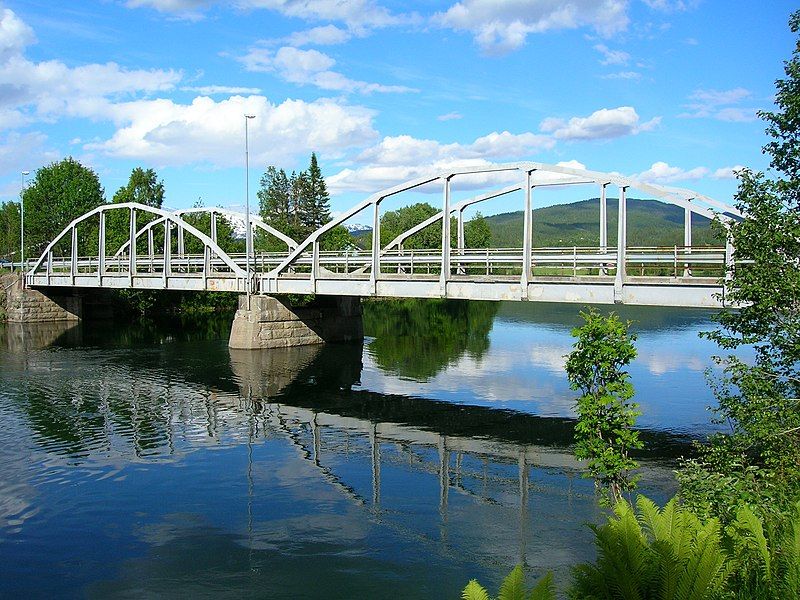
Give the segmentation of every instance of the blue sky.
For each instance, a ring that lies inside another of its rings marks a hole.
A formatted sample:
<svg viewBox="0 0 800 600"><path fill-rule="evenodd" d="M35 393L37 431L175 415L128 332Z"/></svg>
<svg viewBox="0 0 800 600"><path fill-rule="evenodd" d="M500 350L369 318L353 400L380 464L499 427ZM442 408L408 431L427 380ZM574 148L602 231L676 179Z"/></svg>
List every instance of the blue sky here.
<svg viewBox="0 0 800 600"><path fill-rule="evenodd" d="M241 206L244 198L244 112L257 115L250 125L251 198L266 164L293 170L306 168L311 150L317 152L332 195L333 211L342 211L371 192L450 165L527 160L571 164L638 177L646 181L691 188L729 203L737 186L731 170L740 165L766 170L764 124L754 112L773 107L774 84L795 43L786 23L795 3L695 0L468 0L457 2L382 2L378 0L105 0L65 3L50 1L0 2L0 201L17 200L23 170L33 170L70 154L97 171L110 198L136 166L154 167L165 182L167 206L185 208L201 198L206 205Z"/></svg>

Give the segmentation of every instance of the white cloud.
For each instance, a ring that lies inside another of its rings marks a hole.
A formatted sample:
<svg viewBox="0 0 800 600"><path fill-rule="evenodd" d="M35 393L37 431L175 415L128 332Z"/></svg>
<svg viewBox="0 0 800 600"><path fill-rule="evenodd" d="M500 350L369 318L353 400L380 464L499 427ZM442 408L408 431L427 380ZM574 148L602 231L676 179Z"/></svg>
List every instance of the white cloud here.
<svg viewBox="0 0 800 600"><path fill-rule="evenodd" d="M680 12L690 10L695 8L697 4L697 0L643 0L644 3L651 8L663 12Z"/></svg>
<svg viewBox="0 0 800 600"><path fill-rule="evenodd" d="M735 179L738 172L746 167L739 165L729 167L724 167L716 169L712 175L713 179Z"/></svg>
<svg viewBox="0 0 800 600"><path fill-rule="evenodd" d="M637 72L633 71L624 71L620 72L608 74L601 76L603 79L620 80L637 80L641 78L641 74Z"/></svg>
<svg viewBox="0 0 800 600"><path fill-rule="evenodd" d="M472 33L477 44L486 51L492 53L501 53L515 50L524 45L528 35L553 30L590 27L603 36L608 36L626 29L629 21L627 14L627 0L573 0L567 3L560 0L540 0L536 2L525 0L464 0L453 5L446 11L435 14L431 20L438 25Z"/></svg>
<svg viewBox="0 0 800 600"><path fill-rule="evenodd" d="M180 87L181 91L185 91L198 93L202 95L245 95L260 94L261 90L258 88L240 87L232 86L210 85L208 86L190 86Z"/></svg>
<svg viewBox="0 0 800 600"><path fill-rule="evenodd" d="M36 166L59 159L58 153L51 149L46 148L47 137L39 132L24 133L10 132L0 140L0 176L12 174L16 175L15 182L21 170L30 170Z"/></svg>
<svg viewBox="0 0 800 600"><path fill-rule="evenodd" d="M107 119L112 99L173 89L182 76L180 72L172 70L128 70L114 63L92 64L70 67L59 61L32 62L24 56L25 47L34 40L33 31L11 11L5 8L0 14L0 129L16 128L37 121L51 121L63 116L84 117L100 119Z"/></svg>
<svg viewBox="0 0 800 600"><path fill-rule="evenodd" d="M370 0L238 0L237 5L242 8L261 8L274 10L286 16L300 18L309 21L331 21L344 23L352 30L362 32L366 29L386 27L410 22L414 17L406 15L399 15L391 13L388 9Z"/></svg>
<svg viewBox="0 0 800 600"><path fill-rule="evenodd" d="M619 50L612 50L603 44L596 44L593 48L601 54L603 55L603 59L599 62L604 65L625 65L629 62L631 57L629 53Z"/></svg>
<svg viewBox="0 0 800 600"><path fill-rule="evenodd" d="M114 113L115 121L119 128L110 139L85 145L85 150L101 152L112 157L143 159L158 165L208 164L219 167L240 164L244 114L255 114L256 118L250 123L250 142L251 160L255 164L279 164L312 149L329 156L337 156L355 146L361 146L375 139L377 133L373 127L374 112L364 107L347 105L324 99L313 101L287 100L276 106L263 96L233 97L217 102L207 97L197 97L189 104L179 104L167 99L143 100L116 104Z"/></svg>
<svg viewBox="0 0 800 600"><path fill-rule="evenodd" d="M719 120L733 122L743 122L755 120L756 116L756 109L738 106L731 106L739 104L753 96L749 90L740 87L727 90L711 90L698 89L688 97L690 101L685 106L689 111L678 116L684 118L713 118Z"/></svg>
<svg viewBox="0 0 800 600"><path fill-rule="evenodd" d="M21 54L25 47L35 41L35 37L32 29L20 19L8 8L0 10L0 61L4 62L12 56Z"/></svg>
<svg viewBox="0 0 800 600"><path fill-rule="evenodd" d="M688 170L671 166L667 162L659 161L654 163L648 170L633 176L634 178L644 182L655 183L669 183L678 181L695 180L703 178L709 174L709 170L705 167L698 167Z"/></svg>
<svg viewBox="0 0 800 600"><path fill-rule="evenodd" d="M350 79L338 72L330 70L336 63L335 59L315 49L304 50L289 46L284 46L275 51L262 47L254 47L244 56L238 59L248 71L265 72L273 72L286 81L300 85L313 85L324 90L366 94L375 93L406 93L419 91L409 87L377 84Z"/></svg>
<svg viewBox="0 0 800 600"><path fill-rule="evenodd" d="M351 33L334 25L330 24L329 25L316 27L306 30L293 33L285 38L285 42L291 46L299 47L307 45L332 45L344 43L352 37Z"/></svg>
<svg viewBox="0 0 800 600"><path fill-rule="evenodd" d="M548 118L543 120L540 125L540 130L547 133L558 139L575 140L608 139L628 135L635 135L641 132L652 130L660 123L660 117L656 117L644 123L640 123L640 118L633 107L619 107L611 109L601 109L586 117L573 117L568 120L557 118Z"/></svg>
<svg viewBox="0 0 800 600"><path fill-rule="evenodd" d="M202 18L203 14L203 10L213 4L213 0L128 0L126 5L131 8L147 7L152 8L160 12L171 13L181 18L194 21Z"/></svg>
<svg viewBox="0 0 800 600"><path fill-rule="evenodd" d="M446 170L451 168L485 166L493 163L488 159L515 158L553 147L555 142L550 137L531 133L515 134L505 131L500 133L496 132L478 138L470 144L443 144L435 140L414 138L407 135L386 137L378 144L361 152L355 161L363 166L345 169L327 179L332 194L347 191L376 191L385 187L433 172ZM490 181L495 182L507 181L515 175L501 174L483 174L461 178L458 182L470 186L481 185Z"/></svg>
<svg viewBox="0 0 800 600"><path fill-rule="evenodd" d="M456 120L463 118L463 115L455 111L437 116L437 120L441 121L445 121Z"/></svg>

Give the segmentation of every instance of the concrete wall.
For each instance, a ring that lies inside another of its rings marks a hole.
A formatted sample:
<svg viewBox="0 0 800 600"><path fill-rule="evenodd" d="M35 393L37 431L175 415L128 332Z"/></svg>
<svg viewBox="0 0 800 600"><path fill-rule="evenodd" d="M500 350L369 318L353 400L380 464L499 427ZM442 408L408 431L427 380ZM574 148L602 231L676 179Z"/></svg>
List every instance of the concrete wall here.
<svg viewBox="0 0 800 600"><path fill-rule="evenodd" d="M363 339L363 328L360 299L356 297L318 297L314 307L294 308L276 298L268 296L251 296L249 311L246 296L240 296L239 306L233 322L229 344L230 348L243 349L274 348L318 344L326 342L345 342Z"/></svg>

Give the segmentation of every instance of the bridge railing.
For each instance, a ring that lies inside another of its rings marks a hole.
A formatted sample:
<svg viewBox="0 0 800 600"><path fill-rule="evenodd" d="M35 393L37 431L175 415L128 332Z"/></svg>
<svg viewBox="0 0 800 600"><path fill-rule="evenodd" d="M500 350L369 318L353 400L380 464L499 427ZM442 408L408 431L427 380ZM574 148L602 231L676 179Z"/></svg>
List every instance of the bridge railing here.
<svg viewBox="0 0 800 600"><path fill-rule="evenodd" d="M629 276L672 277L724 277L726 270L726 248L673 246L669 247L632 247L627 249L625 272ZM617 270L617 248L609 247L604 250L596 247L582 247L560 248L533 248L529 277L615 277ZM484 248L455 250L450 257L450 276L520 277L524 266L524 254L521 248ZM409 278L441 275L442 265L441 249L398 249L385 251L381 257L379 278ZM317 258L319 270L317 278L370 278L373 262L370 250L351 251L320 251ZM312 254L297 256L291 272L281 273L280 278L311 278L314 259ZM256 265L263 265L262 274L281 259L280 254L256 260Z"/></svg>

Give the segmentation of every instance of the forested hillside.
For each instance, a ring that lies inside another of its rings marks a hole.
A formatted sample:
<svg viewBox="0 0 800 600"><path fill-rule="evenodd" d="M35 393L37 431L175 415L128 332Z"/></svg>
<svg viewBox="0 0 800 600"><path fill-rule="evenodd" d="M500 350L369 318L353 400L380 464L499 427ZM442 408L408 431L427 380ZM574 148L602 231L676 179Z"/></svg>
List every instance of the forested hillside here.
<svg viewBox="0 0 800 600"><path fill-rule="evenodd" d="M559 246L591 246L599 244L599 198L535 209L533 217L534 247ZM682 208L657 201L628 198L628 246L662 246L683 245L684 212ZM484 217L492 233L491 246L496 247L522 247L523 210ZM693 214L693 245L718 245L722 242L713 238L708 219ZM617 199L608 199L608 241L611 246L615 245L617 232Z"/></svg>

